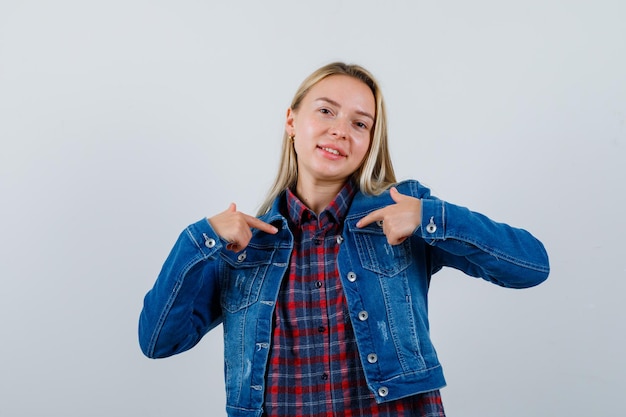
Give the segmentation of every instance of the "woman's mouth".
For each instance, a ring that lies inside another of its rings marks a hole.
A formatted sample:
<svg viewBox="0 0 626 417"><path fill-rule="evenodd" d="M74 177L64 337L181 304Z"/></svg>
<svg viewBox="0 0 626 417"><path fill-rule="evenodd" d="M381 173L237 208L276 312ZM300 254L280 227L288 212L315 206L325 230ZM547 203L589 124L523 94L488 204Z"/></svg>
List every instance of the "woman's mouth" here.
<svg viewBox="0 0 626 417"><path fill-rule="evenodd" d="M346 155L342 155L338 150L331 148L326 147L318 146L318 148L334 155L339 156L344 156Z"/></svg>

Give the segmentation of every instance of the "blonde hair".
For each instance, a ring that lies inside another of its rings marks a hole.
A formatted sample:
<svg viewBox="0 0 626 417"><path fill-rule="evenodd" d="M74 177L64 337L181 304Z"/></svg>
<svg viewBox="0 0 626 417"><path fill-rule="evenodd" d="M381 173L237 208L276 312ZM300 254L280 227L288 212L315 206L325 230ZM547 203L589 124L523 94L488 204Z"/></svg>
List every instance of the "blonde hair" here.
<svg viewBox="0 0 626 417"><path fill-rule="evenodd" d="M334 75L345 75L353 77L365 83L371 90L374 96L376 105L375 123L372 132L371 144L364 161L352 176L361 192L372 195L378 195L397 181L389 154L386 111L382 93L373 75L361 66L335 62L321 67L306 78L301 84L293 98L290 108L295 111L311 88L327 77ZM275 199L287 188L295 188L298 176L297 165L297 158L290 136L284 131L280 164L275 180L259 210L258 215L265 214L271 207Z"/></svg>

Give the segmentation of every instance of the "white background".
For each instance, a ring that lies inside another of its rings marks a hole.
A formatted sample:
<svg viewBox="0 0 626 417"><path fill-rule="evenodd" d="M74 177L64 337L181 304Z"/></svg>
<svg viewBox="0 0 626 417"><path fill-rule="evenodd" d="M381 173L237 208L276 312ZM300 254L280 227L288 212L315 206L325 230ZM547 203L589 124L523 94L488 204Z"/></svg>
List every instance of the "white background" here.
<svg viewBox="0 0 626 417"><path fill-rule="evenodd" d="M154 361L141 356L135 331L142 303L176 237L187 224L225 209L234 200L242 211L255 212L276 172L285 110L300 81L318 67L336 59L363 64L378 77L388 102L392 153L399 178L419 178L439 197L484 213L495 219L529 229L548 247L553 271L547 283L529 290L506 290L449 270L435 275L430 296L432 333L450 385L441 392L449 417L624 416L626 254L624 205L626 148L626 4L622 0L432 1L139 1L15 1L1 0L0 15L0 416L224 416L221 327L208 335L194 350L170 359Z"/></svg>

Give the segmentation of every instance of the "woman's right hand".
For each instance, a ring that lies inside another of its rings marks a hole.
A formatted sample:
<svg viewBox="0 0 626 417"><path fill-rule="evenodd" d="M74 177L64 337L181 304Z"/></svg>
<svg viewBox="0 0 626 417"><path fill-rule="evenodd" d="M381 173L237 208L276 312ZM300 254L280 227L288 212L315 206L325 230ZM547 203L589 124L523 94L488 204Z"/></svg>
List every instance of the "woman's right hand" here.
<svg viewBox="0 0 626 417"><path fill-rule="evenodd" d="M244 249L248 244L252 236L251 228L255 228L270 234L276 234L279 230L270 224L264 222L257 218L238 211L237 212L235 203L231 203L227 210L207 219L217 234L222 238L228 242L226 248L231 251L238 252Z"/></svg>

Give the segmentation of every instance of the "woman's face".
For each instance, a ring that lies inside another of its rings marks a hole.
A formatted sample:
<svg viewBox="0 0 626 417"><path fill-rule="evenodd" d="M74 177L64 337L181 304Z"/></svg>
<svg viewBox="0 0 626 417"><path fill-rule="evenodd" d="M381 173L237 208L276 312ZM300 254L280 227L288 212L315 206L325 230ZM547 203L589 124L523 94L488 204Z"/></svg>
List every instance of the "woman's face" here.
<svg viewBox="0 0 626 417"><path fill-rule="evenodd" d="M375 101L373 93L367 85L358 79L344 75L333 75L325 78L313 86L302 100L297 110L289 109L287 113L286 128L288 135L295 135L294 144L298 166L298 181L329 182L343 182L359 168L368 151L375 120Z"/></svg>

